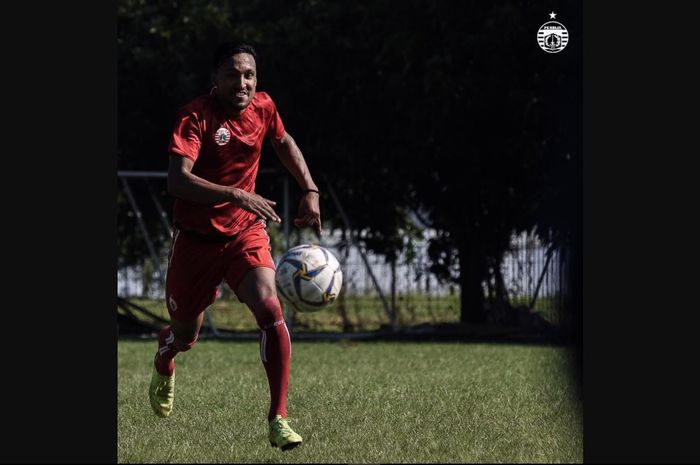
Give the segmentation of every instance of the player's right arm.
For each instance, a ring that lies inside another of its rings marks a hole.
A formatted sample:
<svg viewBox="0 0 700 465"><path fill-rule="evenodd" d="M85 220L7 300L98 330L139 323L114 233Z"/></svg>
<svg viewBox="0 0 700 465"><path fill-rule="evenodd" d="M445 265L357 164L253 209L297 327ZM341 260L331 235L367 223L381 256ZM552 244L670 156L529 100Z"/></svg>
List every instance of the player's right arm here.
<svg viewBox="0 0 700 465"><path fill-rule="evenodd" d="M175 197L195 203L210 204L230 202L241 208L268 220L274 221L279 223L281 220L274 210L275 202L254 193L250 193L238 188L219 185L208 181L192 173L194 163L192 159L176 154L170 154L169 161L168 176L167 180L168 192Z"/></svg>

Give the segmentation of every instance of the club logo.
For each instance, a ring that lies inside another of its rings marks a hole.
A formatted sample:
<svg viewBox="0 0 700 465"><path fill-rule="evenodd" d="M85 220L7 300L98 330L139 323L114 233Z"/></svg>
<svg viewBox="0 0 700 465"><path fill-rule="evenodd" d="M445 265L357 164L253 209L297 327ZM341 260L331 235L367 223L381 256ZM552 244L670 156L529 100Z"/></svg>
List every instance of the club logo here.
<svg viewBox="0 0 700 465"><path fill-rule="evenodd" d="M228 143L231 137L229 130L223 127L221 127L216 131L215 136L215 141L218 145L222 146Z"/></svg>
<svg viewBox="0 0 700 465"><path fill-rule="evenodd" d="M557 53L562 51L566 46L568 42L569 36L568 32L564 25L556 21L548 21L539 28L537 36L538 43L543 50L548 53ZM552 12L549 15L551 20L556 17L556 13Z"/></svg>

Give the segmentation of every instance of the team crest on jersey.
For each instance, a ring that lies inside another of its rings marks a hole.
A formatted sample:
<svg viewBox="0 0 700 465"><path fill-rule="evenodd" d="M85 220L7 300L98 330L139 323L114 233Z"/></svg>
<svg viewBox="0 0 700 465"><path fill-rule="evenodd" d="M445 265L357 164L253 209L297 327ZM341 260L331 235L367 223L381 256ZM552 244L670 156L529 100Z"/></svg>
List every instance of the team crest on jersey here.
<svg viewBox="0 0 700 465"><path fill-rule="evenodd" d="M215 141L218 145L222 146L228 143L231 137L229 130L223 127L221 127L216 131L215 136Z"/></svg>

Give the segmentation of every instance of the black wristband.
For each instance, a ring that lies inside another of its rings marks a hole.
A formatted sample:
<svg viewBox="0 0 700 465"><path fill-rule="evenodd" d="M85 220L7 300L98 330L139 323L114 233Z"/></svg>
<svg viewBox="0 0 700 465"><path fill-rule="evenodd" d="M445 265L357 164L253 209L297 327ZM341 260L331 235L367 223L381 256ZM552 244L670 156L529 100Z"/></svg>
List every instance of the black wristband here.
<svg viewBox="0 0 700 465"><path fill-rule="evenodd" d="M303 193L314 192L320 195L319 191L314 189L306 189L301 192Z"/></svg>

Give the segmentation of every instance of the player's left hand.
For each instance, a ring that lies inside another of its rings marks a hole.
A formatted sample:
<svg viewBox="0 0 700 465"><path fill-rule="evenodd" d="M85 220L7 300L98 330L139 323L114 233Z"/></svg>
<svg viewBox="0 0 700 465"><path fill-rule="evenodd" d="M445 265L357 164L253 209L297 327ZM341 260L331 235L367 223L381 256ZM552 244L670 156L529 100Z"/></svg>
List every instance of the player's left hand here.
<svg viewBox="0 0 700 465"><path fill-rule="evenodd" d="M294 224L298 227L308 226L313 228L317 235L320 237L322 231L319 201L319 194L315 192L306 192L302 197L299 204L298 213L297 217L294 220Z"/></svg>

